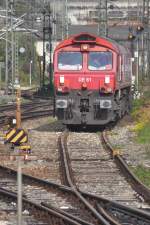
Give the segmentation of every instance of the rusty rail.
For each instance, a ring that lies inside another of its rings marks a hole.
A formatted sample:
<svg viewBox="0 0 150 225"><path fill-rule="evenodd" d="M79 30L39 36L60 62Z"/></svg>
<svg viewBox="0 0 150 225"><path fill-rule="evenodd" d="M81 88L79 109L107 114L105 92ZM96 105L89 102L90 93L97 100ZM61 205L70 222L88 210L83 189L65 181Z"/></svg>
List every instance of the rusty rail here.
<svg viewBox="0 0 150 225"><path fill-rule="evenodd" d="M113 155L113 148L109 142L105 132L103 132L101 137L102 137L103 142L106 147L110 152L114 158L114 159L116 162L116 163L125 176L126 178L131 184L133 188L137 193L143 197L146 202L150 203L150 189L143 184L133 173L129 168L127 164L124 160L121 155L117 154Z"/></svg>

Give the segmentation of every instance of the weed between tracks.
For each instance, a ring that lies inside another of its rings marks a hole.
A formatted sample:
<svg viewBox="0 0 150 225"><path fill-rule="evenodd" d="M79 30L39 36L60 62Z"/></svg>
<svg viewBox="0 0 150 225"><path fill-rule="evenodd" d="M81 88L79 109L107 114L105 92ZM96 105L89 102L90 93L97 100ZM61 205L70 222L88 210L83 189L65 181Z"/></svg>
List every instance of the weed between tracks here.
<svg viewBox="0 0 150 225"><path fill-rule="evenodd" d="M0 105L2 105L14 102L16 97L17 96L12 95L14 96L6 95L1 95L0 98Z"/></svg>
<svg viewBox="0 0 150 225"><path fill-rule="evenodd" d="M131 168L136 176L142 181L142 184L143 182L146 186L150 187L150 168L145 168L144 166L140 165L134 168L133 167Z"/></svg>
<svg viewBox="0 0 150 225"><path fill-rule="evenodd" d="M150 144L150 123L147 123L149 124L145 124L138 132L138 134L137 141L140 143L144 143L142 144L149 143ZM150 152L150 145L149 146L149 154Z"/></svg>
<svg viewBox="0 0 150 225"><path fill-rule="evenodd" d="M134 100L132 114L132 116L136 123L134 129L133 129L137 134L136 142L143 144L150 143L150 91L147 92L145 92L143 96L139 99Z"/></svg>
<svg viewBox="0 0 150 225"><path fill-rule="evenodd" d="M137 143L142 144L145 150L145 155L147 160L150 159L150 91L146 91L140 99L136 99L133 104L132 116L135 122L135 126L133 129L133 131L135 131L137 135L135 139ZM142 165L138 165L137 167L133 168L132 169L135 174L143 183L149 187L150 187L150 168L146 168L146 167Z"/></svg>

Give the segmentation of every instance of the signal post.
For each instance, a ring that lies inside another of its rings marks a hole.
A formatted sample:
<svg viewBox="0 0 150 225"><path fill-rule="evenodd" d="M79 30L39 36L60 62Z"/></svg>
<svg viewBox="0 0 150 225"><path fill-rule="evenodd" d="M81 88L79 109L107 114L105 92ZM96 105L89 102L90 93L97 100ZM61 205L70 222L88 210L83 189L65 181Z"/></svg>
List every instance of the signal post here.
<svg viewBox="0 0 150 225"><path fill-rule="evenodd" d="M16 147L14 146L19 146L21 151L23 151L25 154L30 153L31 148L30 145L27 144L28 140L28 136L27 131L24 130L21 126L21 92L20 85L17 84L15 87L16 89L16 118L12 119L11 123L10 128L7 132L5 138L5 143L10 143L12 144L12 148Z"/></svg>

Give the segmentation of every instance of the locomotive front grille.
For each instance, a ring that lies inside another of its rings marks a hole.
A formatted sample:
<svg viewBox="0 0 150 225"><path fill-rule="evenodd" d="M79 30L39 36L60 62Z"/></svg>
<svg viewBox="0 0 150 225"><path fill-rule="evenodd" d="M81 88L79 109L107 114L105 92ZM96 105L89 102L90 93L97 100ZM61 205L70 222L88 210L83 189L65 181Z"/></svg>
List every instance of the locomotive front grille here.
<svg viewBox="0 0 150 225"><path fill-rule="evenodd" d="M89 112L89 99L83 98L85 99L81 99L80 102L80 107L79 105L80 109L80 112Z"/></svg>

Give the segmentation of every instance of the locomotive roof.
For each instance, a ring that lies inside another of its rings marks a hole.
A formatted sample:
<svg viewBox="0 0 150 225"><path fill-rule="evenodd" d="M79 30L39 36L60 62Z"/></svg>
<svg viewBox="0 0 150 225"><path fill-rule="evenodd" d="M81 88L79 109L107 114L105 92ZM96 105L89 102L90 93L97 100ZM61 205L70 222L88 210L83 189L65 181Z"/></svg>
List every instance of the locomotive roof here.
<svg viewBox="0 0 150 225"><path fill-rule="evenodd" d="M80 43L96 43L98 45L103 46L114 51L118 53L123 53L128 52L128 49L123 46L119 44L115 41L111 39L97 36L94 35L89 33L79 33L81 34L74 35L70 37L69 38L64 40L59 43L55 50L58 50L64 47L66 47L73 44Z"/></svg>

